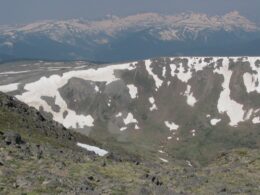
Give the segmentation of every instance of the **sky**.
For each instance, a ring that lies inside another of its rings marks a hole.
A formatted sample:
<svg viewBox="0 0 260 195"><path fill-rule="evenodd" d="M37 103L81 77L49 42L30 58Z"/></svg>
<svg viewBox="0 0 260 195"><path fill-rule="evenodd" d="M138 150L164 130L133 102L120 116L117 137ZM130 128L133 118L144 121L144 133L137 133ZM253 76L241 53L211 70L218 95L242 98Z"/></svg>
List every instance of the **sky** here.
<svg viewBox="0 0 260 195"><path fill-rule="evenodd" d="M76 18L82 18L91 20L103 18L108 15L124 16L146 12L154 12L173 15L183 12L188 12L188 11L204 13L211 15L222 15L235 10L240 12L240 14L245 16L256 23L260 24L260 14L259 10L260 6L260 0L0 0L0 25L18 24L23 23L28 23L36 21L53 19L58 20Z"/></svg>

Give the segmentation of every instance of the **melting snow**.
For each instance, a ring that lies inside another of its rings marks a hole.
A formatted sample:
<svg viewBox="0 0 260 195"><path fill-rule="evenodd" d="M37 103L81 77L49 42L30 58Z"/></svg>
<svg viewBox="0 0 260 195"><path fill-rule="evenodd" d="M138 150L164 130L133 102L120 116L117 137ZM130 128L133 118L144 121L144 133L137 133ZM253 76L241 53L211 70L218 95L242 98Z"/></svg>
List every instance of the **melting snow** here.
<svg viewBox="0 0 260 195"><path fill-rule="evenodd" d="M166 75L166 67L164 66L162 70L162 75L165 79Z"/></svg>
<svg viewBox="0 0 260 195"><path fill-rule="evenodd" d="M181 58L182 60L187 59L188 61L188 68L186 71L183 65L183 63L181 63L179 68L177 69L177 65L175 64L170 64L171 72L172 77L177 76L178 79L185 83L187 83L192 77L192 70L196 71L195 72L203 70L204 67L208 66L208 63L207 63L203 61L205 60L201 61L201 58L197 57L194 57L190 58ZM174 71L178 70L178 73L177 73ZM170 59L173 60L174 60L174 58Z"/></svg>
<svg viewBox="0 0 260 195"><path fill-rule="evenodd" d="M192 167L192 166L191 162L187 160L186 163L187 161L188 166Z"/></svg>
<svg viewBox="0 0 260 195"><path fill-rule="evenodd" d="M122 115L122 113L120 112L115 116L117 117L121 117Z"/></svg>
<svg viewBox="0 0 260 195"><path fill-rule="evenodd" d="M124 121L125 125L127 125L133 123L137 123L139 122L135 119L134 118L132 113L128 113L127 117L123 119L125 120Z"/></svg>
<svg viewBox="0 0 260 195"><path fill-rule="evenodd" d="M210 124L214 126L221 121L221 119L211 119L210 123L212 123Z"/></svg>
<svg viewBox="0 0 260 195"><path fill-rule="evenodd" d="M159 77L155 74L153 72L151 67L152 61L150 60L146 60L145 63L146 69L148 73L152 76L155 82L156 90L157 91L161 86L163 82L163 81L159 79Z"/></svg>
<svg viewBox="0 0 260 195"><path fill-rule="evenodd" d="M96 92L99 92L99 87L98 86L94 86L96 87L94 88Z"/></svg>
<svg viewBox="0 0 260 195"><path fill-rule="evenodd" d="M167 160L163 158L158 158L163 162L168 163L168 160Z"/></svg>
<svg viewBox="0 0 260 195"><path fill-rule="evenodd" d="M124 131L128 128L126 127L122 127L121 126L120 131Z"/></svg>
<svg viewBox="0 0 260 195"><path fill-rule="evenodd" d="M0 91L4 92L5 93L11 92L17 90L19 85L19 83L15 83L11 84L5 85L0 85Z"/></svg>
<svg viewBox="0 0 260 195"><path fill-rule="evenodd" d="M253 124L259 124L260 122L260 117L254 117L252 120Z"/></svg>
<svg viewBox="0 0 260 195"><path fill-rule="evenodd" d="M60 106L60 108L61 108L59 113L52 111L52 109L46 102L43 106L45 111L55 113L54 115L53 113L53 119L56 121L60 122L67 128L84 128L85 126L89 127L93 127L94 125L94 120L91 115L83 116L85 115L77 115L75 111L71 110L68 108L66 103L62 98L58 92L57 93L55 97L55 104ZM63 114L65 112L67 112L67 115L64 119ZM35 107L39 109L39 105L36 103Z"/></svg>
<svg viewBox="0 0 260 195"><path fill-rule="evenodd" d="M183 82L187 83L192 77L192 73L190 69L189 69L186 73L184 67L182 66L180 66L179 71L177 75L178 79L182 81Z"/></svg>
<svg viewBox="0 0 260 195"><path fill-rule="evenodd" d="M248 73L244 73L243 78L244 82L247 92L248 93L258 90L258 88L256 86L256 82L258 81L256 77L255 76Z"/></svg>
<svg viewBox="0 0 260 195"><path fill-rule="evenodd" d="M249 111L247 112L245 117L244 118L245 120L249 120L254 110L253 109L249 109L251 110L247 110Z"/></svg>
<svg viewBox="0 0 260 195"><path fill-rule="evenodd" d="M185 97L186 95L187 99L187 104L191 106L192 108L194 106L197 101L193 95L193 93L191 91L191 86L189 85L187 85L187 88L184 94Z"/></svg>
<svg viewBox="0 0 260 195"><path fill-rule="evenodd" d="M155 103L155 99L152 97L151 98L150 96L149 101L152 105L150 108L150 111L157 110L158 110L158 109Z"/></svg>
<svg viewBox="0 0 260 195"><path fill-rule="evenodd" d="M59 93L59 89L66 85L71 78L78 78L91 81L100 82L105 82L108 84L119 79L114 75L114 70L132 70L135 68L129 63L124 64L108 66L96 69L76 70L64 73L62 76L57 75L53 75L49 77L43 77L37 81L32 83L27 84L24 88L27 91L21 95L16 96L18 100L25 102L25 103L38 109L42 106L45 111L52 113L54 120L63 124L65 127L70 128L70 127L77 128L79 127L82 128L86 126L91 127L93 126L94 119L89 115L86 116L82 115L78 115L73 111L68 108L66 102L62 98ZM61 108L59 112L55 112L45 101L41 99L42 96L46 96L56 98L55 104ZM63 116L64 111L69 113L64 120Z"/></svg>
<svg viewBox="0 0 260 195"><path fill-rule="evenodd" d="M131 84L132 85L127 85L128 89L129 89L129 93L132 99L135 99L137 96L138 91L136 86L135 86Z"/></svg>
<svg viewBox="0 0 260 195"><path fill-rule="evenodd" d="M192 130L191 131L193 137L196 136L196 130L194 129Z"/></svg>
<svg viewBox="0 0 260 195"><path fill-rule="evenodd" d="M247 90L248 93L256 91L258 93L260 93L260 87L259 83L260 79L260 67L256 66L256 62L258 59L254 57L251 57L247 59L250 63L251 69L257 73L248 74L250 73L244 73L243 77L245 86Z"/></svg>
<svg viewBox="0 0 260 195"><path fill-rule="evenodd" d="M177 130L179 127L179 125L177 125L173 122L165 121L165 125L171 130L169 131Z"/></svg>
<svg viewBox="0 0 260 195"><path fill-rule="evenodd" d="M229 125L232 126L237 126L238 123L242 121L243 121L244 112L243 107L244 106L236 102L230 98L230 91L229 87L230 81L232 75L232 71L230 70L229 69L229 60L226 58L224 58L222 66L218 69L216 69L213 71L224 76L224 81L222 85L223 89L223 90L220 95L220 97L218 101L218 105L217 106L220 113L227 113L230 119L230 121Z"/></svg>
<svg viewBox="0 0 260 195"><path fill-rule="evenodd" d="M109 153L107 152L109 151L104 150L94 146L86 145L88 144L77 143L77 147L78 146L87 150L93 152L98 155L100 156L104 156Z"/></svg>

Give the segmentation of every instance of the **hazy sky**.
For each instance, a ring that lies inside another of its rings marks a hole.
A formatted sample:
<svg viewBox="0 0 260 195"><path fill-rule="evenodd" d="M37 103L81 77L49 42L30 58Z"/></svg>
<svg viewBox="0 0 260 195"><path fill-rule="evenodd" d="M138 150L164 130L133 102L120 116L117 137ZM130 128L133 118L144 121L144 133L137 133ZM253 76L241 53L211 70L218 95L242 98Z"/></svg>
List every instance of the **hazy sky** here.
<svg viewBox="0 0 260 195"><path fill-rule="evenodd" d="M220 14L224 14L230 11L237 10L243 15L260 24L260 0L0 0L0 24L5 24L24 23L41 20L50 19L62 19L79 18L94 19L101 18L107 15L114 15L123 16L143 12L157 12L167 14L174 14L187 11L201 12L213 15Z"/></svg>

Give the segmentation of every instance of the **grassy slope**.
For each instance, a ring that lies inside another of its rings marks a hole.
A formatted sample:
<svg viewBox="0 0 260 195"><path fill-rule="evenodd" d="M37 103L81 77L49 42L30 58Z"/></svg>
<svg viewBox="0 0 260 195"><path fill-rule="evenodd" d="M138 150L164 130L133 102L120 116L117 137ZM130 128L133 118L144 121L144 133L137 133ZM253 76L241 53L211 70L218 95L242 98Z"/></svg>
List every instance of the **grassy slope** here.
<svg viewBox="0 0 260 195"><path fill-rule="evenodd" d="M55 194L68 192L72 193L79 190L84 186L103 194L141 194L145 191L149 194L154 194L176 193L184 192L190 194L215 194L219 193L256 194L260 193L259 189L260 163L260 153L258 150L242 149L237 149L229 152L223 153L210 164L203 167L190 167L183 161L178 161L174 160L169 163L163 163L158 160L150 161L142 161L138 166L134 161L116 159L107 157L99 158L93 156L76 149L71 145L69 141L60 140L35 130L37 123L30 115L26 116L2 107L0 107L0 131L4 132L10 129L20 133L23 139L33 147L36 144L44 148L43 155L40 159L32 153L28 156L24 155L24 149L14 146L7 146L0 143L0 156L3 160L4 166L0 166L0 194L20 194L23 192L29 194ZM155 185L157 181L162 182L162 186Z"/></svg>

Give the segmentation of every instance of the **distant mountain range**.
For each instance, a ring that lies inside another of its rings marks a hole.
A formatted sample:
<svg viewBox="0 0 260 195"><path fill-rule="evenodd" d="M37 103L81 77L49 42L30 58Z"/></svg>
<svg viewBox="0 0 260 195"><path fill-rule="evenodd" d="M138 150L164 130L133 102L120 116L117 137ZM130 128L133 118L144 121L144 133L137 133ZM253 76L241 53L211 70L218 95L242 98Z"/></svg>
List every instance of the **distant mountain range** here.
<svg viewBox="0 0 260 195"><path fill-rule="evenodd" d="M230 56L245 55L249 56L260 55L260 27L235 11L222 16L208 16L204 14L196 13L185 13L177 15L162 15L155 13L149 13L139 14L121 18L113 16L99 21L89 21L77 19L61 21L45 21L22 25L4 26L0 26L0 60L13 59L35 59L58 60L87 60L111 62L120 61L128 61L159 56L209 56Z"/></svg>

